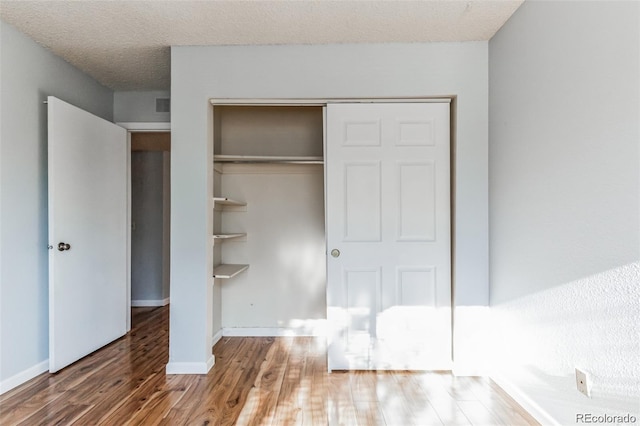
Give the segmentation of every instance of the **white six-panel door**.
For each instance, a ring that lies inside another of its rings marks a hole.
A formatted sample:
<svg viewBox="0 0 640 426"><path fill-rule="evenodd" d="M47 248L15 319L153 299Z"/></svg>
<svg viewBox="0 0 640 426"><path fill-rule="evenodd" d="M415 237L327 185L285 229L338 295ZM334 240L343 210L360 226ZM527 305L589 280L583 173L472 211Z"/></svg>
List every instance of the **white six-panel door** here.
<svg viewBox="0 0 640 426"><path fill-rule="evenodd" d="M383 103L377 104L329 104L327 108L327 133L326 160L328 271L327 297L329 330L328 369L446 369L451 367L450 180L449 103Z"/></svg>
<svg viewBox="0 0 640 426"><path fill-rule="evenodd" d="M125 334L127 315L127 238L126 233L127 201L126 170L127 160L126 130L58 99L48 97L48 148L49 266L49 371L54 372L79 359Z"/></svg>

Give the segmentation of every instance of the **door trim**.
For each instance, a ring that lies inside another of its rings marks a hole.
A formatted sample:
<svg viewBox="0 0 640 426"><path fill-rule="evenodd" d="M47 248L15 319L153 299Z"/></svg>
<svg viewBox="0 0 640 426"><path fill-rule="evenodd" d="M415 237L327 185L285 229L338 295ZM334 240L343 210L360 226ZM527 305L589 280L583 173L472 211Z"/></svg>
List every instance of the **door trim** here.
<svg viewBox="0 0 640 426"><path fill-rule="evenodd" d="M258 105L263 106L280 106L284 105L289 106L325 106L329 103L451 103L455 96L440 96L438 97L421 97L393 98L303 98L278 98L266 98L262 99L248 98L212 98L208 101L213 105L223 105L246 106Z"/></svg>
<svg viewBox="0 0 640 426"><path fill-rule="evenodd" d="M450 260L451 294L451 342L452 368L455 369L456 362L455 339L456 327L455 323L456 309L455 299L456 291L456 233L457 225L456 218L457 136L457 94L448 94L450 95L403 97L373 98L243 98L209 98L209 104L213 106L222 105L245 106L319 106L323 108L323 155L326 159L326 106L331 103L446 103L450 105L449 125L450 129L449 137L450 149L450 248L451 252ZM326 168L324 165L325 197L325 207L326 205ZM117 123L123 126L134 123ZM325 229L327 229L326 214L325 210ZM327 236L325 232L325 245Z"/></svg>
<svg viewBox="0 0 640 426"><path fill-rule="evenodd" d="M171 130L171 122L116 122L115 124L127 129L127 156L126 160L127 180L127 270L127 306L126 330L128 333L131 329L131 267L131 236L132 212L131 163L131 132L165 132Z"/></svg>

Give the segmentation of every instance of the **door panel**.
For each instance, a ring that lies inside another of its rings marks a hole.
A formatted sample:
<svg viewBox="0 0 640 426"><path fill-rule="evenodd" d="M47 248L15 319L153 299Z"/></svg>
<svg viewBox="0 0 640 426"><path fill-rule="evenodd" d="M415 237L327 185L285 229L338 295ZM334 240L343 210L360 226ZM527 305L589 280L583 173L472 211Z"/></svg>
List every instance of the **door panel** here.
<svg viewBox="0 0 640 426"><path fill-rule="evenodd" d="M126 231L127 209L126 130L53 97L48 97L48 135L49 239L49 371L55 372L125 334L127 315L127 238Z"/></svg>
<svg viewBox="0 0 640 426"><path fill-rule="evenodd" d="M435 220L435 211L436 207L435 198L435 166L433 160L423 162L398 162L397 192L399 196L398 207L398 241L434 241L436 225Z"/></svg>
<svg viewBox="0 0 640 426"><path fill-rule="evenodd" d="M443 369L451 366L450 217L449 104L384 104L329 104L327 108L327 138L326 161L327 185L327 237L329 250L336 249L328 259L328 279L329 369Z"/></svg>
<svg viewBox="0 0 640 426"><path fill-rule="evenodd" d="M344 240L354 242L380 241L381 237L381 167L380 162L350 162L344 164L344 188L345 192L344 203Z"/></svg>

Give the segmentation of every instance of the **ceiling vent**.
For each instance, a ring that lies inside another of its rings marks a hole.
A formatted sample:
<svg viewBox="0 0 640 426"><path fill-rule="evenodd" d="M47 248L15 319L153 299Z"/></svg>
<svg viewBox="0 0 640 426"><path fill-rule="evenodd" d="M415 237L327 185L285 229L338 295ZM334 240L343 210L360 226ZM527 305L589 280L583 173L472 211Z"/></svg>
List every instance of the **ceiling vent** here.
<svg viewBox="0 0 640 426"><path fill-rule="evenodd" d="M156 98L156 112L159 113L169 113L170 111L170 98Z"/></svg>

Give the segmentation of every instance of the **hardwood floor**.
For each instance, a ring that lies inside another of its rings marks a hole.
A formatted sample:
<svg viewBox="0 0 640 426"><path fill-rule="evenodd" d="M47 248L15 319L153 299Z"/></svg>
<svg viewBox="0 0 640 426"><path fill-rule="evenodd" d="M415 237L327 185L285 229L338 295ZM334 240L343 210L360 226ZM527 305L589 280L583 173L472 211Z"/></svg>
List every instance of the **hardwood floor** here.
<svg viewBox="0 0 640 426"><path fill-rule="evenodd" d="M539 424L491 381L481 378L455 377L445 372L342 372L326 373L326 348L322 339L306 337L286 338L224 338L213 348L217 363L207 375L186 375L166 376L164 370L168 357L168 307L148 309L134 308L132 331L124 337L56 374L45 373L0 397L0 425L11 425L284 425L302 424L307 425L535 425Z"/></svg>

